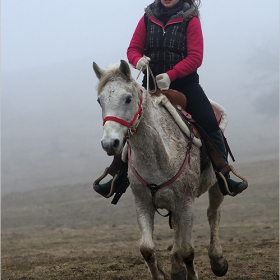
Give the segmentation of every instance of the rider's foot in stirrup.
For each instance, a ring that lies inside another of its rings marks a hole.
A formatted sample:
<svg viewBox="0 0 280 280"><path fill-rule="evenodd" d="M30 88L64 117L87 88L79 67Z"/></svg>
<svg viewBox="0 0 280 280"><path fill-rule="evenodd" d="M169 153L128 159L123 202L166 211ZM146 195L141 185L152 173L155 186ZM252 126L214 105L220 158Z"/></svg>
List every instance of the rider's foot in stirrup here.
<svg viewBox="0 0 280 280"><path fill-rule="evenodd" d="M233 195L234 196L241 193L242 192L246 189L247 189L248 185L248 183L244 181L240 182L237 182L233 180L230 178L226 178L227 183L230 191Z"/></svg>
<svg viewBox="0 0 280 280"><path fill-rule="evenodd" d="M235 195L239 194L244 191L248 187L248 183L244 181L240 182L237 182L230 178L229 174L228 173L225 177L228 187L229 190L232 196L237 196ZM219 184L220 189L222 193L224 196L229 194L225 186L225 182L223 180L220 176L217 176Z"/></svg>
<svg viewBox="0 0 280 280"><path fill-rule="evenodd" d="M114 176L114 178L103 184L98 184L94 185L93 189L98 193L106 198L108 198L110 197L119 190L120 187L125 185L128 186L129 184L127 176L127 172L120 172Z"/></svg>
<svg viewBox="0 0 280 280"><path fill-rule="evenodd" d="M93 189L99 194L105 197L106 197L110 194L111 190L111 187L113 179L112 179L107 182L103 184L100 184L94 185Z"/></svg>

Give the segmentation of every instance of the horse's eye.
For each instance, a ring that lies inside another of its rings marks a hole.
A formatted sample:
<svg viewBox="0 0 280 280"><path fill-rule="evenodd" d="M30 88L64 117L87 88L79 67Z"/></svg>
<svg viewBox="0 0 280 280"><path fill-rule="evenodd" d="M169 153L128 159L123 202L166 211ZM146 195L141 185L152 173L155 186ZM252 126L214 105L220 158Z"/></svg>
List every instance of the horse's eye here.
<svg viewBox="0 0 280 280"><path fill-rule="evenodd" d="M100 106L100 99L98 97L97 101L99 104Z"/></svg>
<svg viewBox="0 0 280 280"><path fill-rule="evenodd" d="M131 96L127 96L126 99L126 104L127 104L131 103L132 97Z"/></svg>

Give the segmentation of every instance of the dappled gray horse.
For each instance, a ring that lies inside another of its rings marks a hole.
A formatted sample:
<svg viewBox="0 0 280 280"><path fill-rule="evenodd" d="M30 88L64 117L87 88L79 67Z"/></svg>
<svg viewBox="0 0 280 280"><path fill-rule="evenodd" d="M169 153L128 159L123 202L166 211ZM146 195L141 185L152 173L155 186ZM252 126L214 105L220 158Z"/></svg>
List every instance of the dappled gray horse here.
<svg viewBox="0 0 280 280"><path fill-rule="evenodd" d="M93 67L96 75L99 80L98 89L98 100L102 109L103 125L103 136L101 142L103 149L110 155L120 155L123 151L125 141L128 146L129 169L128 173L130 184L134 197L138 222L141 235L140 250L148 266L153 280L169 279L160 267L157 261L153 239L154 217L156 209L166 209L171 214L171 223L174 230L174 241L171 253L171 279L194 280L198 279L194 264L194 249L192 243L192 231L194 216L193 204L196 197L207 191L209 195L209 206L207 212L210 228L210 246L208 252L212 269L215 274L219 276L225 275L228 267L227 262L223 255L218 235L218 230L220 219L220 206L223 200L223 196L219 189L214 171L211 164L201 173L200 158L200 148L194 144L190 149L190 140L178 125L163 105L157 104L146 90L138 84L132 76L129 66L123 59L120 64L103 70L94 62Z"/></svg>

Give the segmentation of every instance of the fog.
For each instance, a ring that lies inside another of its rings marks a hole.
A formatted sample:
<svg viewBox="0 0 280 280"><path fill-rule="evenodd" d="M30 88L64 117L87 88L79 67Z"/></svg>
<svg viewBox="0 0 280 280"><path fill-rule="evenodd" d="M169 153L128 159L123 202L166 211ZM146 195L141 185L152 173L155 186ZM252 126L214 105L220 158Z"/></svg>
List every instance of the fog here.
<svg viewBox="0 0 280 280"><path fill-rule="evenodd" d="M101 148L102 124L100 107L96 101L96 90L97 80L92 69L92 61L97 62L99 66L104 67L111 63L117 63L122 59L126 59L126 50L136 25L149 1L107 1L96 3L88 0L72 1L39 1L1 0L1 9L1 142L2 192L19 191L51 186L93 182L98 174L112 161ZM225 134L237 162L247 162L269 158L278 158L279 150L279 22L278 18L279 6L278 0L271 0L268 5L263 5L263 1L256 0L240 1L202 1L201 16L205 47L203 65L199 68L200 82L208 97L224 106L228 112L229 122ZM135 79L138 74L136 70L131 70Z"/></svg>

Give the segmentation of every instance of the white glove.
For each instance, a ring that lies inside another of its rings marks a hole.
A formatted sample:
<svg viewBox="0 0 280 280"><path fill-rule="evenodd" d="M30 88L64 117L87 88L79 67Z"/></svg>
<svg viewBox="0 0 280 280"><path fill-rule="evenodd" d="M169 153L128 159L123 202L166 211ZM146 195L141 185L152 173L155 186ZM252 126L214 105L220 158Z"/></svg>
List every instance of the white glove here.
<svg viewBox="0 0 280 280"><path fill-rule="evenodd" d="M160 74L156 76L156 81L159 89L162 90L168 90L171 82L169 77L168 74L164 73L162 74Z"/></svg>
<svg viewBox="0 0 280 280"><path fill-rule="evenodd" d="M140 59L139 60L136 65L136 70L137 68L140 72L141 71L145 70L148 64L149 64L150 58L145 56L144 56Z"/></svg>

